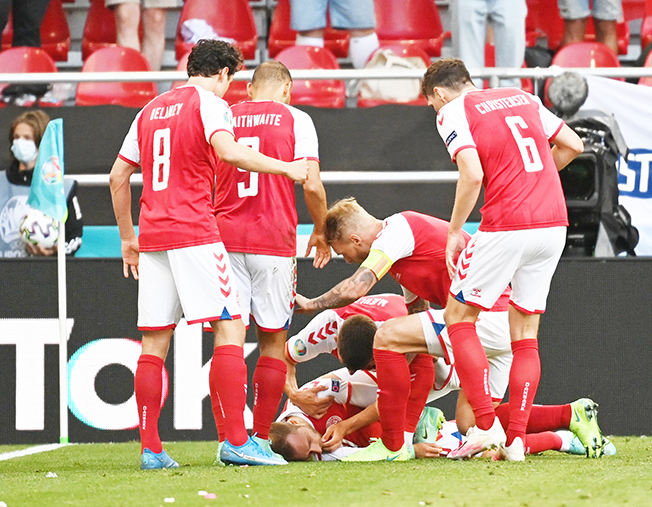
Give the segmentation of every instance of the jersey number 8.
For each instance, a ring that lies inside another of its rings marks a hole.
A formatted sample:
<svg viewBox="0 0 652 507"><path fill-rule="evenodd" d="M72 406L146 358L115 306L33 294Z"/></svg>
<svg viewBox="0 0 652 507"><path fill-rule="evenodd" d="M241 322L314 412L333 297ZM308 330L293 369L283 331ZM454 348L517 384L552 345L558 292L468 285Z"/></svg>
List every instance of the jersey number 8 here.
<svg viewBox="0 0 652 507"><path fill-rule="evenodd" d="M153 136L153 162L152 185L153 191L159 191L167 189L170 170L170 128L161 129L155 130Z"/></svg>

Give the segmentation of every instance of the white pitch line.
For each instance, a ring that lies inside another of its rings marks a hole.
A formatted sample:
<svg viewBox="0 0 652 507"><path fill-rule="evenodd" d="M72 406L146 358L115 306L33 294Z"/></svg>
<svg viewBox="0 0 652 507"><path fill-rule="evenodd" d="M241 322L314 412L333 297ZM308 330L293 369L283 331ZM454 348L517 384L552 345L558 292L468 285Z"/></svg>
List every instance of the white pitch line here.
<svg viewBox="0 0 652 507"><path fill-rule="evenodd" d="M0 454L0 461L8 460L14 458L21 457L33 454L54 450L72 444L46 444L25 449L6 453Z"/></svg>

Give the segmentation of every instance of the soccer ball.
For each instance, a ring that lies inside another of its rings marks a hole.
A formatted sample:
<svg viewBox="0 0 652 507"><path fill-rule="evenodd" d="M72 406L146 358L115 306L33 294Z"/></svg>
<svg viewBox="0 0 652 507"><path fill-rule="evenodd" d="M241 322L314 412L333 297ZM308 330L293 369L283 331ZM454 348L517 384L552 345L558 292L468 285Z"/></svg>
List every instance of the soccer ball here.
<svg viewBox="0 0 652 507"><path fill-rule="evenodd" d="M52 248L57 244L58 234L58 222L52 218L45 215L37 209L30 209L21 221L19 229L21 238L25 243L36 245L45 248Z"/></svg>

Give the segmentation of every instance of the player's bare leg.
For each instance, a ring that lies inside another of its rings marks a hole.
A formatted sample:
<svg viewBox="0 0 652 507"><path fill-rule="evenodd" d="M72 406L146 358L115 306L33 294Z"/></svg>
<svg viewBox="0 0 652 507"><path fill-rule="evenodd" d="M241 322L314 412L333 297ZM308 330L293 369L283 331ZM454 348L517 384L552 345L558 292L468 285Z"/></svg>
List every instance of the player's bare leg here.
<svg viewBox="0 0 652 507"><path fill-rule="evenodd" d="M158 423L160 415L162 396L162 372L173 333L173 329L152 331L144 331L142 339L142 352L139 359L134 381L134 385L139 417L139 429L141 441L141 468L146 469L175 468L179 466L163 449L158 430Z"/></svg>

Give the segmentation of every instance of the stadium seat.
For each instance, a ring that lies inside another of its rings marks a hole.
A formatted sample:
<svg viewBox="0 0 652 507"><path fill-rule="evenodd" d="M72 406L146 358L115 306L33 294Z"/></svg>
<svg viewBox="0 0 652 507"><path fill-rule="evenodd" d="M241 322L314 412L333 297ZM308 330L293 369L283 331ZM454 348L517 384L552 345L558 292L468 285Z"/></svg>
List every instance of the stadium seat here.
<svg viewBox="0 0 652 507"><path fill-rule="evenodd" d="M638 84L641 85L648 86L652 86L652 77L642 77L641 79L640 77ZM650 52L647 56L644 65L644 67L648 68L652 68L652 52Z"/></svg>
<svg viewBox="0 0 652 507"><path fill-rule="evenodd" d="M58 70L54 61L49 54L40 48L28 47L16 47L0 52L0 67L3 73L38 73L57 72ZM9 84L0 84L0 95L1 93ZM62 105L59 103L55 104L42 104L45 105ZM5 105L0 102L0 106Z"/></svg>
<svg viewBox="0 0 652 507"><path fill-rule="evenodd" d="M343 81L335 80L294 80L291 98L291 105L310 105L320 107L343 108L345 104L345 86ZM275 59L283 63L290 69L339 69L340 67L335 56L328 49L311 46L292 46L279 52Z"/></svg>
<svg viewBox="0 0 652 507"><path fill-rule="evenodd" d="M90 0L90 5L88 10L83 32L81 49L83 62L95 51L103 47L117 47L115 17L113 11L105 6L104 0ZM143 34L142 22L139 27L139 32L141 41Z"/></svg>
<svg viewBox="0 0 652 507"><path fill-rule="evenodd" d="M157 95L157 88L155 82L82 82L77 86L76 104L81 106L111 104L137 108L142 107ZM115 46L101 48L91 54L82 67L82 72L111 72L134 71L149 71L150 67L144 56L135 49Z"/></svg>
<svg viewBox="0 0 652 507"><path fill-rule="evenodd" d="M193 19L204 20L214 31L218 37L235 40L235 45L241 50L245 60L252 60L256 58L256 52L258 37L252 9L248 0L185 0L178 24L175 48L177 60L192 49L193 44L184 42L181 32L181 28L186 21Z"/></svg>
<svg viewBox="0 0 652 507"><path fill-rule="evenodd" d="M617 67L621 66L617 56L610 48L603 44L595 42L581 42L562 47L554 56L551 65L554 65L565 68L575 68ZM551 80L547 80L545 87L545 103L549 108L551 105L547 96L547 91ZM618 78L622 81L624 79Z"/></svg>
<svg viewBox="0 0 652 507"><path fill-rule="evenodd" d="M444 40L452 35L443 31L438 9L432 0L375 0L376 24L376 31L381 45L392 45L417 46L424 50L429 56L437 57L441 56L441 51Z"/></svg>
<svg viewBox="0 0 652 507"><path fill-rule="evenodd" d="M431 60L427 53L424 50L417 46L385 45L381 45L380 49L388 49L392 51L397 55L404 58L420 58L424 63L427 68L430 64ZM384 99L375 99L358 97L357 106L360 107L373 107L379 105L386 104L399 103L405 105L412 105L427 106L427 100L420 93L417 99L406 101L400 101ZM395 82L400 84L400 80Z"/></svg>
<svg viewBox="0 0 652 507"><path fill-rule="evenodd" d="M71 38L70 31L61 0L51 0L44 16L41 28L41 49L45 50L55 61L67 61ZM1 50L5 50L11 47L13 38L13 24L10 13L9 20L2 33Z"/></svg>
<svg viewBox="0 0 652 507"><path fill-rule="evenodd" d="M278 0L272 19L269 32L268 45L269 56L273 58L277 54L282 50L295 45L297 32L290 28L290 5L289 0ZM337 58L346 58L348 55L350 36L349 31L336 30L331 27L329 19L324 32L324 44Z"/></svg>
<svg viewBox="0 0 652 507"><path fill-rule="evenodd" d="M563 35L563 21L556 1L552 2L545 0L527 0L528 12L526 20L526 46L531 47L536 45L537 39L546 37L549 50L557 51L560 47ZM622 55L627 55L630 36L629 26L626 21L622 21L617 24L618 53ZM594 42L596 39L594 23L591 17L588 20L586 29L585 42Z"/></svg>

